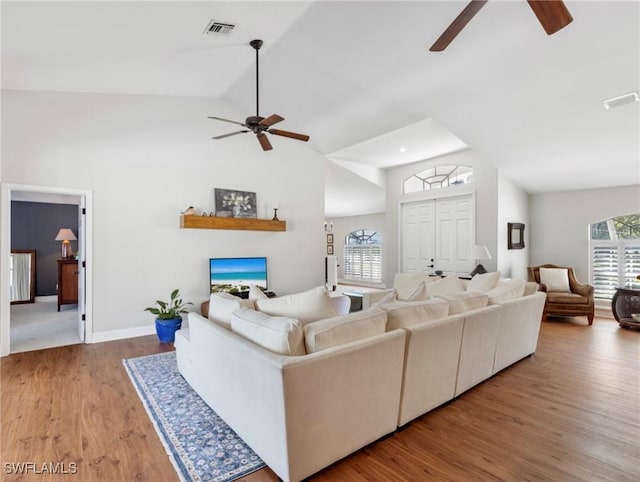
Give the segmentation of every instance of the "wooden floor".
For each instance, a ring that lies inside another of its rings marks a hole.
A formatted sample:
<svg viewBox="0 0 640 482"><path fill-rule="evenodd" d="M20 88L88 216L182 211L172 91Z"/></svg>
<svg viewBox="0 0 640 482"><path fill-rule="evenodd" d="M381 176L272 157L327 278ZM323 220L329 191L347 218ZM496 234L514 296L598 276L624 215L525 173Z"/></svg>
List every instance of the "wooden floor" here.
<svg viewBox="0 0 640 482"><path fill-rule="evenodd" d="M365 448L312 477L311 481L477 481L481 480L532 481L640 481L640 332L620 328L613 320L597 319L591 328L581 319L543 322L537 354L514 365L442 407L414 421L408 428ZM151 337L90 345L79 345L11 355L1 360L1 401L0 480L17 481L77 480L82 481L175 481L179 480L123 367L122 359L168 350ZM7 464L23 462L48 463L77 464L77 475L7 474ZM247 482L277 481L268 468L243 478Z"/></svg>

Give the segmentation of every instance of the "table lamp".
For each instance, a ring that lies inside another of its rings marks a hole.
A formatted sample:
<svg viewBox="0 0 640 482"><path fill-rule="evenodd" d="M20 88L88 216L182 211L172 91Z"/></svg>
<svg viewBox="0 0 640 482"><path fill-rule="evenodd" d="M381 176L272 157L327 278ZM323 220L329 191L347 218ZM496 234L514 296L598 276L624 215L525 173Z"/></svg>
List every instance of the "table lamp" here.
<svg viewBox="0 0 640 482"><path fill-rule="evenodd" d="M62 241L62 259L68 259L73 258L70 240L78 240L70 228L61 228L58 233L55 239L57 241Z"/></svg>
<svg viewBox="0 0 640 482"><path fill-rule="evenodd" d="M492 259L492 257L486 245L474 245L471 252L471 258L475 259L478 263L474 270L470 274L472 277L476 274L482 274L487 272L487 271L480 262L481 260Z"/></svg>

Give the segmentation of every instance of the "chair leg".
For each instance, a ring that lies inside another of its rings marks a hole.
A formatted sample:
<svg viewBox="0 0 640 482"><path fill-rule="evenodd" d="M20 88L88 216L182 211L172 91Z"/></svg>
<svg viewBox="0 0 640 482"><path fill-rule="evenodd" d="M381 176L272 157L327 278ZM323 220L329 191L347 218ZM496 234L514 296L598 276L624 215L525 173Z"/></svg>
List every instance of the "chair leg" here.
<svg viewBox="0 0 640 482"><path fill-rule="evenodd" d="M588 316L587 314L588 318L588 324L591 325L593 324L594 314L595 313L590 313Z"/></svg>

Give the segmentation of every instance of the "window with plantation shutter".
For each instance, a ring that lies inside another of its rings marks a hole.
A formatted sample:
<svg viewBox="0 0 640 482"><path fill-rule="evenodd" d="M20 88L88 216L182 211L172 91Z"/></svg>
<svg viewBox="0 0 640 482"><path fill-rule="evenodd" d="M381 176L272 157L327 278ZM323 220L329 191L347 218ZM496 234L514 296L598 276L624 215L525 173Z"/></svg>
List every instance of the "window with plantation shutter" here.
<svg viewBox="0 0 640 482"><path fill-rule="evenodd" d="M640 273L640 214L621 216L597 223L591 225L591 283L594 287L594 295L595 299L611 300L617 288L640 289L640 281L638 277Z"/></svg>
<svg viewBox="0 0 640 482"><path fill-rule="evenodd" d="M343 272L344 271L344 280L372 282L377 283L382 282L382 244L379 243L379 236L377 232L372 232L368 230L358 230L351 233L345 237Z"/></svg>

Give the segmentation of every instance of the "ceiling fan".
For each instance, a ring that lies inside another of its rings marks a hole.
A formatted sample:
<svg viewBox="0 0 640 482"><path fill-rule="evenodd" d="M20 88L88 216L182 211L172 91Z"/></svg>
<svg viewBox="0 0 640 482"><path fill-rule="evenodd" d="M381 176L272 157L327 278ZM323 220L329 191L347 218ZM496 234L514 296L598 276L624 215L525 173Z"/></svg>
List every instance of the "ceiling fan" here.
<svg viewBox="0 0 640 482"><path fill-rule="evenodd" d="M563 1L553 0L526 0L537 17L542 26L549 36L571 23L573 19ZM472 0L455 19L431 47L429 50L433 52L443 51L456 37L485 4L489 0Z"/></svg>
<svg viewBox="0 0 640 482"><path fill-rule="evenodd" d="M213 137L211 139L221 139L242 133L253 132L256 136L263 150L267 151L273 148L266 134L267 133L303 141L309 141L309 136L288 131L270 128L271 126L285 119L277 114L273 114L265 118L259 115L259 67L258 52L263 44L262 40L257 39L251 41L250 44L256 51L256 115L247 117L244 122L239 122L218 117L208 117L208 118L236 124L244 127L245 129Z"/></svg>

